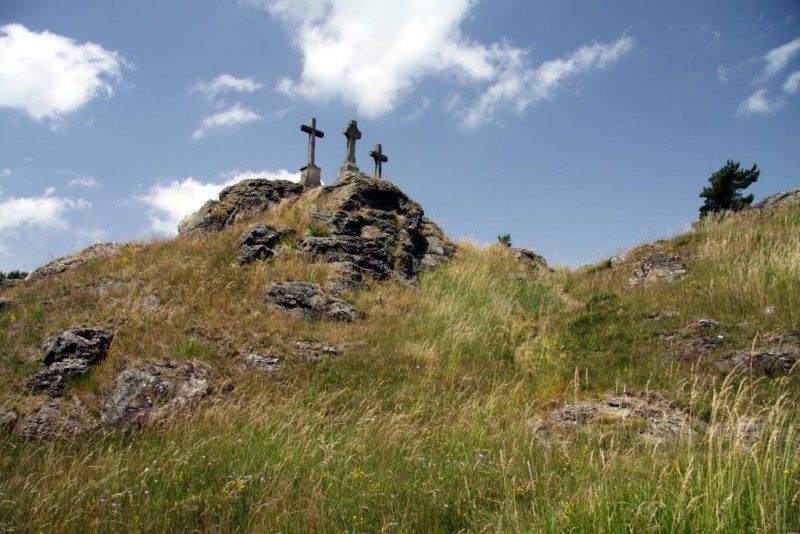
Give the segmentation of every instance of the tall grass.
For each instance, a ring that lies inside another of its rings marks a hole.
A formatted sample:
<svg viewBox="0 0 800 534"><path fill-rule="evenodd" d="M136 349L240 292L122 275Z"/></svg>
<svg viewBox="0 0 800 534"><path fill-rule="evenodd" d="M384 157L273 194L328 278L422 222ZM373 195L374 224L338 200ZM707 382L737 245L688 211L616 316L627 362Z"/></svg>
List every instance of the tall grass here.
<svg viewBox="0 0 800 534"><path fill-rule="evenodd" d="M8 407L22 378L37 366L18 356L32 351L46 334L77 321L115 325L118 331L111 358L89 382L72 392L92 408L93 388L106 388L120 366L152 357L203 358L215 369L215 376L237 385L229 397L217 397L161 426L135 432L101 431L74 441L24 442L10 435L0 436L0 530L71 532L102 531L347 532L787 532L800 529L800 469L796 375L769 381L738 371L727 375L700 365L669 361L660 336L707 315L733 326L730 343L750 343L756 332L797 329L798 214L781 211L716 221L661 246L687 258L691 276L672 285L624 290L627 271L610 268L584 272L529 273L518 279L521 268L504 248L463 244L454 263L426 275L414 290L385 283L348 296L367 317L355 324L301 321L269 309L263 301L265 285L274 280L301 279L325 284L331 272L290 250L267 263L243 268L232 266L236 229L206 238L138 245L117 258L12 294L21 303L14 316L0 315L0 339L6 381L0 390ZM655 444L641 440L636 423L603 421L579 429L563 443L543 443L533 437L533 421L565 403L653 388L680 404L697 428L693 439ZM275 376L237 372L240 349L266 350L301 337L349 346L345 355L309 364L298 362ZM649 314L675 309L680 314L655 322ZM99 280L119 281L100 294L92 284ZM153 310L143 303L148 295L157 295L161 305ZM301 221L304 215L286 211L279 219Z"/></svg>

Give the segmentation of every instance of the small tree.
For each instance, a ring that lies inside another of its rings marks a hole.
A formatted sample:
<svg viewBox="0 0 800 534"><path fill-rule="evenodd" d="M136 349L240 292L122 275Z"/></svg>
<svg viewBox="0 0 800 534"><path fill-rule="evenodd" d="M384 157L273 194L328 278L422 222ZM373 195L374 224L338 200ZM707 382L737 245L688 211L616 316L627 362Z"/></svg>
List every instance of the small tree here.
<svg viewBox="0 0 800 534"><path fill-rule="evenodd" d="M748 187L758 179L760 171L755 163L750 170L741 168L738 162L728 160L723 167L709 177L710 187L705 187L699 196L706 199L700 209L700 216L704 217L710 213L729 211L739 211L749 206L754 199L754 195L742 196L740 191Z"/></svg>
<svg viewBox="0 0 800 534"><path fill-rule="evenodd" d="M503 235L499 235L498 238L498 242L503 245L507 247L511 247L512 246L511 239L511 235L509 234L505 234Z"/></svg>

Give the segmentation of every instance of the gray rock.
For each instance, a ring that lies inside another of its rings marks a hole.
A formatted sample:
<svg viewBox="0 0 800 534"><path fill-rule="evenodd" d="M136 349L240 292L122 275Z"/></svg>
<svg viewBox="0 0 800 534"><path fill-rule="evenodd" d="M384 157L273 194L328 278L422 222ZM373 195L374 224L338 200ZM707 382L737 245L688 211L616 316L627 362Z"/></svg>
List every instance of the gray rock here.
<svg viewBox="0 0 800 534"><path fill-rule="evenodd" d="M0 432L9 432L13 430L19 419L19 417L14 411L10 410L2 409L0 412Z"/></svg>
<svg viewBox="0 0 800 534"><path fill-rule="evenodd" d="M102 420L112 426L132 426L139 427L164 420L187 408L191 408L211 392L210 373L205 367L195 362L185 363L178 363L174 361L159 361L144 364L121 371L115 379L111 391L102 403L101 412Z"/></svg>
<svg viewBox="0 0 800 534"><path fill-rule="evenodd" d="M61 332L53 338L49 338L46 342L47 348L43 363L47 366L59 361L70 358L86 359L89 364L94 364L106 358L114 335L108 330L100 328L76 328Z"/></svg>
<svg viewBox="0 0 800 534"><path fill-rule="evenodd" d="M352 305L342 300L326 297L319 285L304 282L271 283L267 290L267 299L276 306L307 319L318 319L322 317L326 317L341 321L354 321L357 317L357 313Z"/></svg>
<svg viewBox="0 0 800 534"><path fill-rule="evenodd" d="M529 249L515 247L511 247L509 250L520 263L528 269L534 271L545 270L549 270L545 259L541 256Z"/></svg>
<svg viewBox="0 0 800 534"><path fill-rule="evenodd" d="M128 245L120 243L110 242L112 243L102 243L93 245L79 252L59 258L35 270L27 276L26 280L37 280L66 272L76 268L96 259L108 258L116 255L122 252Z"/></svg>
<svg viewBox="0 0 800 534"><path fill-rule="evenodd" d="M219 231L237 223L268 212L284 199L294 198L300 195L305 189L302 185L284 180L249 179L224 189L219 195L219 200L209 200L195 213L184 218L178 225L179 234L183 235L194 232L208 232Z"/></svg>
<svg viewBox="0 0 800 534"><path fill-rule="evenodd" d="M794 203L800 203L800 186L787 191L774 194L766 197L762 200L754 205L753 207L757 209L766 210L776 208L776 207Z"/></svg>
<svg viewBox="0 0 800 534"><path fill-rule="evenodd" d="M563 422L568 422L585 425L595 420L599 411L596 405L589 403L578 403L566 405L558 412L557 417Z"/></svg>
<svg viewBox="0 0 800 534"><path fill-rule="evenodd" d="M245 265L250 264L256 261L264 261L274 256L276 247L283 238L294 233L294 229L278 229L271 225L261 223L252 225L245 230L239 239L238 244L237 262L241 265Z"/></svg>
<svg viewBox="0 0 800 534"><path fill-rule="evenodd" d="M239 265L248 265L258 261L264 261L274 256L274 251L271 249L263 245L241 245L238 250L236 260Z"/></svg>
<svg viewBox="0 0 800 534"><path fill-rule="evenodd" d="M0 281L0 291L21 285L24 281L20 279L4 279Z"/></svg>
<svg viewBox="0 0 800 534"><path fill-rule="evenodd" d="M345 346L333 346L318 341L310 340L295 340L294 345L298 352L309 362L317 362L326 358L337 357L345 353Z"/></svg>
<svg viewBox="0 0 800 534"><path fill-rule="evenodd" d="M244 369L254 369L270 373L280 371L284 365L284 358L277 356L254 354L248 354L244 359Z"/></svg>
<svg viewBox="0 0 800 534"><path fill-rule="evenodd" d="M151 294L144 297L142 301L142 305L144 309L148 312L152 314L156 313L160 310L161 306L161 300L155 295Z"/></svg>
<svg viewBox="0 0 800 534"><path fill-rule="evenodd" d="M778 347L776 348L762 348L754 350L744 350L734 354L723 357L721 363L727 367L740 367L748 369L754 373L764 375L771 377L783 376L789 374L797 363L800 358L800 349L787 347Z"/></svg>
<svg viewBox="0 0 800 534"><path fill-rule="evenodd" d="M68 379L86 374L90 368L90 362L83 358L68 358L56 362L49 366L46 370L38 372L28 378L24 385L34 393L46 393L54 397L63 395L66 385Z"/></svg>
<svg viewBox="0 0 800 534"><path fill-rule="evenodd" d="M23 439L34 440L72 438L92 430L97 427L97 422L77 399L70 401L59 399L52 399L46 401L34 412L20 419L15 429L17 434Z"/></svg>
<svg viewBox="0 0 800 534"><path fill-rule="evenodd" d="M659 253L648 257L641 261L628 282L628 287L635 287L639 285L657 282L672 282L684 277L687 273L687 269L685 263L678 257L665 253Z"/></svg>

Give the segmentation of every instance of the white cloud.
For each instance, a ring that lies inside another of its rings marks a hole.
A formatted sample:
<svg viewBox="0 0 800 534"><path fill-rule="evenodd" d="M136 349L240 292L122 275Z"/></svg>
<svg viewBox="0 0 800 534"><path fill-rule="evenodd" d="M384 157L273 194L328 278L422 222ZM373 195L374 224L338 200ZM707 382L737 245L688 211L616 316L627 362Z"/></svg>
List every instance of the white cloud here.
<svg viewBox="0 0 800 534"><path fill-rule="evenodd" d="M71 180L69 183L70 186L79 186L91 188L100 186L100 184L95 178L88 176L80 176Z"/></svg>
<svg viewBox="0 0 800 534"><path fill-rule="evenodd" d="M1 171L0 172L0 177L7 177L12 175L13 174L11 170L7 168L6 168Z"/></svg>
<svg viewBox="0 0 800 534"><path fill-rule="evenodd" d="M597 43L583 47L563 58L546 61L537 68L531 69L522 66L521 58L516 58L508 63L496 80L480 97L474 104L467 106L465 111L454 111L461 114L463 126L473 129L493 120L498 106L510 107L518 112L523 112L530 106L540 101L550 99L566 80L588 70L601 69L617 61L633 49L633 39L626 35L616 41L608 44ZM460 98L454 107L460 107Z"/></svg>
<svg viewBox="0 0 800 534"><path fill-rule="evenodd" d="M64 198L51 196L53 190L49 188L43 197L36 197L10 198L0 202L0 230L9 230L24 226L35 227L45 230L62 230L68 228L68 224L64 217L68 211L83 210L91 208L91 204L85 200Z"/></svg>
<svg viewBox="0 0 800 534"><path fill-rule="evenodd" d="M135 198L151 207L150 219L152 230L160 234L175 235L177 231L177 225L183 218L195 212L208 200L217 199L221 190L244 179L259 178L290 180L295 182L299 182L299 173L291 173L285 170L277 171L234 171L223 174L223 183L203 183L191 177L180 180L174 180L165 185L159 184L151 187L147 194Z"/></svg>
<svg viewBox="0 0 800 534"><path fill-rule="evenodd" d="M796 94L800 89L800 71L795 71L787 78L783 86L783 91L789 94Z"/></svg>
<svg viewBox="0 0 800 534"><path fill-rule="evenodd" d="M256 112L237 103L230 108L222 112L204 118L199 128L194 131L192 137L199 140L210 132L228 128L238 124L245 124L262 119Z"/></svg>
<svg viewBox="0 0 800 534"><path fill-rule="evenodd" d="M263 88L263 85L250 78L237 78L227 73L217 76L214 80L207 82L202 80L195 83L190 91L200 93L204 95L209 99L213 99L219 94L223 92L230 91L252 93Z"/></svg>
<svg viewBox="0 0 800 534"><path fill-rule="evenodd" d="M36 120L50 119L57 123L65 115L83 107L91 100L103 94L110 96L114 94L114 84L120 80L122 68L130 66L117 52L107 50L101 46L90 42L79 44L72 39L45 31L39 33L31 31L21 24L8 24L0 27L0 107L9 107L23 110Z"/></svg>
<svg viewBox="0 0 800 534"><path fill-rule="evenodd" d="M768 52L764 57L766 64L764 72L764 78L770 78L783 70L800 50L800 37L789 42Z"/></svg>
<svg viewBox="0 0 800 534"><path fill-rule="evenodd" d="M741 116L748 116L754 114L760 114L765 115L770 114L782 107L784 103L780 101L771 101L768 97L768 89L761 88L757 90L741 103L738 108L737 113Z"/></svg>
<svg viewBox="0 0 800 534"><path fill-rule="evenodd" d="M250 0L252 4L266 6L273 16L285 22L303 56L303 67L299 80L281 79L277 88L286 94L321 101L336 98L352 105L363 115L374 117L394 110L402 99L424 78L432 76L444 77L462 87L470 85L487 88L463 119L466 126L475 127L491 118L499 105L521 112L535 101L550 97L564 78L590 68L600 68L617 60L632 48L633 40L626 36L613 43L593 45L581 48L567 58L546 62L537 69L528 66L528 52L504 42L485 44L473 41L462 34L459 27L475 4L475 0L451 0L400 2L377 2L369 0ZM459 94L456 101L465 101Z"/></svg>

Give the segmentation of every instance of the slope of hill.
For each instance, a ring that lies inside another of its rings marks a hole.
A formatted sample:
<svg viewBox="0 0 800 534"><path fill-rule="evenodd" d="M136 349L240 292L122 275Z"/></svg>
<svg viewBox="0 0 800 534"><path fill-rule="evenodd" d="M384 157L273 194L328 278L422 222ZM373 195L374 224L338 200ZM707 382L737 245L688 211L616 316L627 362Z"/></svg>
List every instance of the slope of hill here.
<svg viewBox="0 0 800 534"><path fill-rule="evenodd" d="M652 531L788 531L800 529L800 476L797 360L800 355L800 207L789 204L701 222L693 232L636 249L602 264L574 271L548 269L533 256L504 247L460 243L456 250L418 206L390 184L353 175L322 189L291 192L239 217L241 204L221 200L184 224L185 234L175 240L101 247L60 263L0 292L0 529L22 531L251 531L255 532Z"/></svg>

